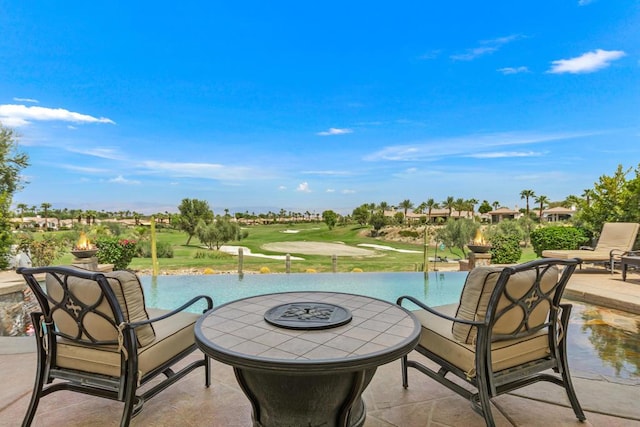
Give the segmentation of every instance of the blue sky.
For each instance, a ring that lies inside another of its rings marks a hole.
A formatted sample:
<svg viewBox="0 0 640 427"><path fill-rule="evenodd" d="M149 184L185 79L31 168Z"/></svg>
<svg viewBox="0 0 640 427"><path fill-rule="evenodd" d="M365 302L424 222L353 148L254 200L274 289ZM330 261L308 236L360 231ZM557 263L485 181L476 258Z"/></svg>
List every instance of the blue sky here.
<svg viewBox="0 0 640 427"><path fill-rule="evenodd" d="M526 188L557 201L591 188L601 174L611 175L619 164L630 168L640 164L640 3L636 1L578 0L416 2L343 1L131 2L25 2L0 0L0 122L20 133L20 149L29 154L32 165L23 172L28 182L13 202L39 206L44 201L58 208L133 210L144 213L174 211L183 198L207 199L214 211L276 209L319 212L329 208L347 214L362 203L443 200L449 196L501 202L505 207L524 206L519 194Z"/></svg>

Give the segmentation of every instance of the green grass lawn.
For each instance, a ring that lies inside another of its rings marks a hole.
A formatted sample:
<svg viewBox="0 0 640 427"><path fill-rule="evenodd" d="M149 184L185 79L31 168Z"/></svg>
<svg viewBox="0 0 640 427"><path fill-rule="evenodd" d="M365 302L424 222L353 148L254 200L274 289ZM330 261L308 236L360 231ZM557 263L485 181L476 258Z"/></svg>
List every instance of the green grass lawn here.
<svg viewBox="0 0 640 427"><path fill-rule="evenodd" d="M248 247L253 253L260 253L268 255L285 255L280 252L268 251L262 248L265 243L307 241L312 242L341 243L352 246L364 243L390 246L394 248L420 251L420 253L403 253L392 251L377 251L375 256L354 257L339 256L337 262L337 272L349 272L358 267L366 272L381 271L420 271L424 258L422 244L413 244L381 240L370 237L368 231L371 228L351 225L338 227L331 230L323 223L289 224L260 225L247 227L248 237L239 241L231 241L226 244ZM167 242L173 247L174 258L159 258L160 271L192 269L199 271L209 268L217 272L238 271L238 257L205 248L196 237L192 238L190 244L186 246L187 236L184 232L160 228L157 232L157 242ZM305 259L291 261L291 272L304 272L310 269L320 272L332 272L332 260L330 255L310 255L291 253L292 256L300 257ZM243 272L258 272L262 267L266 267L272 272L285 272L285 264L284 260L244 256ZM134 258L129 267L134 270L150 270L152 266L151 258ZM537 258L531 247L523 249L522 262ZM451 259L459 258L459 253L455 254L446 248L437 252L438 256L447 257ZM54 264L69 264L73 261L71 254L67 253L56 260ZM433 258L436 247L430 246L428 256ZM297 230L297 233L284 233L285 230ZM434 268L433 263L429 263L430 271Z"/></svg>

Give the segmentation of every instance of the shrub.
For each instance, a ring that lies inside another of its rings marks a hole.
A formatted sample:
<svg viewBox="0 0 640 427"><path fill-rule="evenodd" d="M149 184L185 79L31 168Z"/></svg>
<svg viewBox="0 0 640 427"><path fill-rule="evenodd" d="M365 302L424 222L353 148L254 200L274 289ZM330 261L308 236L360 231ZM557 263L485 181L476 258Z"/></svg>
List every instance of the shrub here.
<svg viewBox="0 0 640 427"><path fill-rule="evenodd" d="M211 268L206 268L203 270L203 274L207 275L214 274L215 271Z"/></svg>
<svg viewBox="0 0 640 427"><path fill-rule="evenodd" d="M352 269L352 272L355 273L359 273L363 272L363 269L356 267Z"/></svg>
<svg viewBox="0 0 640 427"><path fill-rule="evenodd" d="M207 258L212 259L226 259L234 256L232 255L221 251L217 251L213 250L215 251L198 251L193 255L194 259L203 259Z"/></svg>
<svg viewBox="0 0 640 427"><path fill-rule="evenodd" d="M308 268L304 271L307 273L316 273L318 272L314 269L312 268Z"/></svg>
<svg viewBox="0 0 640 427"><path fill-rule="evenodd" d="M401 230L399 233L400 237L416 238L420 237L420 233L418 231L412 230Z"/></svg>
<svg viewBox="0 0 640 427"><path fill-rule="evenodd" d="M270 273L270 269L268 267L264 266L259 269L261 270L259 270L261 274L268 274Z"/></svg>
<svg viewBox="0 0 640 427"><path fill-rule="evenodd" d="M173 246L168 242L164 242L160 241L156 243L156 252L158 258L174 258ZM139 243L138 248L138 253L140 257L147 258L151 258L151 241L144 241Z"/></svg>
<svg viewBox="0 0 640 427"><path fill-rule="evenodd" d="M543 251L548 249L573 250L578 249L580 246L588 243L589 239L585 231L575 227L549 226L547 227L539 228L531 232L531 242L536 254L540 257Z"/></svg>
<svg viewBox="0 0 640 427"><path fill-rule="evenodd" d="M496 234L490 240L492 248L491 251L491 262L498 264L512 264L518 262L522 254L522 250L520 246L520 239L518 235Z"/></svg>
<svg viewBox="0 0 640 427"><path fill-rule="evenodd" d="M122 270L126 269L137 252L137 242L133 240L121 239L113 237L101 237L95 242L98 249L97 258L100 263L108 263L114 265L114 270Z"/></svg>
<svg viewBox="0 0 640 427"><path fill-rule="evenodd" d="M18 238L18 249L29 256L33 267L39 267L51 265L54 260L61 254L66 245L66 241L63 239L57 239L51 236L45 234L41 240L36 240L31 236L27 234L21 234Z"/></svg>

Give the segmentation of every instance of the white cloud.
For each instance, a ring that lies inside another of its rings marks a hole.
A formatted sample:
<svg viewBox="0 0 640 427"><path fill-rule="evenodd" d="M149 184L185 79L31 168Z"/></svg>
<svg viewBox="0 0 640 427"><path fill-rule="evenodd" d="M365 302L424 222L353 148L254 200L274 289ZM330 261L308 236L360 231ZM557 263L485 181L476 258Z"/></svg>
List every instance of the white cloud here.
<svg viewBox="0 0 640 427"><path fill-rule="evenodd" d="M14 97L13 100L17 102L24 102L35 103L39 103L39 101L35 99L29 98L24 98Z"/></svg>
<svg viewBox="0 0 640 427"><path fill-rule="evenodd" d="M466 157L484 153L496 147L503 147L542 143L575 138L597 134L599 132L567 132L545 133L509 132L504 133L482 134L474 134L453 138L434 139L423 143L390 146L363 157L368 161L423 161L436 160L446 157Z"/></svg>
<svg viewBox="0 0 640 427"><path fill-rule="evenodd" d="M623 51L609 51L598 49L592 52L588 52L578 57L567 59L563 59L552 61L552 66L548 73L560 74L563 73L570 73L574 74L581 73L590 73L608 67L612 61L622 58L627 54Z"/></svg>
<svg viewBox="0 0 640 427"><path fill-rule="evenodd" d="M323 171L319 170L312 170L310 171L303 171L300 173L305 174L313 175L330 176L349 176L353 175L353 171L345 171L327 170Z"/></svg>
<svg viewBox="0 0 640 427"><path fill-rule="evenodd" d="M308 193L311 192L309 185L307 182L302 182L304 183L300 183L297 188L296 191L300 192L304 192Z"/></svg>
<svg viewBox="0 0 640 427"><path fill-rule="evenodd" d="M544 155L540 152L528 151L508 151L506 152L497 152L479 153L466 156L464 157L478 158L482 159L483 158L504 158L527 157L535 157Z"/></svg>
<svg viewBox="0 0 640 427"><path fill-rule="evenodd" d="M61 165L59 166L63 168L69 170L83 173L100 174L108 172L108 170L100 168L72 165Z"/></svg>
<svg viewBox="0 0 640 427"><path fill-rule="evenodd" d="M356 192L355 190L347 189L341 191L342 194L355 194Z"/></svg>
<svg viewBox="0 0 640 427"><path fill-rule="evenodd" d="M125 178L121 175L120 175L116 177L108 180L108 182L120 184L131 185L136 185L140 184L140 181L134 180L130 180Z"/></svg>
<svg viewBox="0 0 640 427"><path fill-rule="evenodd" d="M322 136L330 136L348 134L354 132L350 129L342 128L331 128L327 131L318 132L317 135Z"/></svg>
<svg viewBox="0 0 640 427"><path fill-rule="evenodd" d="M512 35L493 39L480 41L481 46L469 49L464 53L451 55L450 58L454 60L463 61L469 61L485 55L493 53L500 49L503 46L522 37L519 35Z"/></svg>
<svg viewBox="0 0 640 427"><path fill-rule="evenodd" d="M139 165L147 169L147 173L167 175L174 177L195 178L229 181L261 179L266 175L262 172L248 167L221 165L223 164L203 163L173 162L154 161L142 161Z"/></svg>
<svg viewBox="0 0 640 427"><path fill-rule="evenodd" d="M524 66L521 66L517 67L509 67L501 68L497 70L505 75L524 73L529 72L529 71L528 67Z"/></svg>
<svg viewBox="0 0 640 427"><path fill-rule="evenodd" d="M337 190L333 189L330 188L325 191L328 193L335 193L335 191Z"/></svg>
<svg viewBox="0 0 640 427"><path fill-rule="evenodd" d="M101 123L116 124L110 119L102 117L98 118L88 115L75 112L60 108L56 109L36 106L29 106L13 104L0 105L0 121L8 126L17 127L29 125L33 121L60 121L76 123Z"/></svg>
<svg viewBox="0 0 640 427"><path fill-rule="evenodd" d="M85 155L95 157L112 160L126 160L123 155L118 153L116 150L109 148L86 148L68 147L64 147L67 151L71 152Z"/></svg>
<svg viewBox="0 0 640 427"><path fill-rule="evenodd" d="M287 189L287 187L282 185L281 184L278 188L278 190L283 191Z"/></svg>

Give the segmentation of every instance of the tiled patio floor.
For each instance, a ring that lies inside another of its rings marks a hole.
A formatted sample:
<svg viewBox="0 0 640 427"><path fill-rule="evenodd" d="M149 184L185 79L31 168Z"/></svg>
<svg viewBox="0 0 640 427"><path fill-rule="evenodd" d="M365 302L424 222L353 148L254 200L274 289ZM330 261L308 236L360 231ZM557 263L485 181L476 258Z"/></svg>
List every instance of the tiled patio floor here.
<svg viewBox="0 0 640 427"><path fill-rule="evenodd" d="M572 372L577 395L587 415L587 423L581 423L576 420L562 388L548 383L539 383L513 393L494 399L494 415L498 426L640 426L640 379L628 381L620 380L616 381L589 373ZM379 368L372 382L363 395L368 409L365 427L416 426L484 426L483 419L472 411L468 402L439 384L414 370L410 370L410 387L406 391L401 387L400 365L397 361ZM204 386L203 369L197 370L147 403L144 409L132 422L132 426L205 426L228 427L251 425L251 409L248 401L239 389L231 368L213 361L213 384L208 390ZM58 392L44 398L40 404L33 426L117 426L123 404L66 392ZM0 426L16 426L20 424L30 397L35 365L35 353L0 354ZM621 304L636 304L640 308L640 282L637 274L625 285L618 276L586 273L576 273L571 282L571 292L578 297L590 293L596 298L618 298Z"/></svg>

